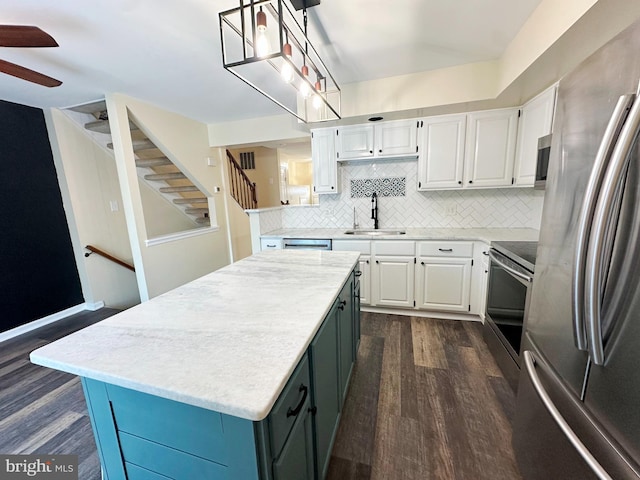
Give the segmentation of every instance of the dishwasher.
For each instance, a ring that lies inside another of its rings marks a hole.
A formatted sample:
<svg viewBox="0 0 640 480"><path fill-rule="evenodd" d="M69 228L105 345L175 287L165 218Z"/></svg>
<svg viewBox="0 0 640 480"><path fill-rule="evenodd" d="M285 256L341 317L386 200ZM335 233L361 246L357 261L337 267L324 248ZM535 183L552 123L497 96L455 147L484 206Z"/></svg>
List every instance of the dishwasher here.
<svg viewBox="0 0 640 480"><path fill-rule="evenodd" d="M332 250L332 239L320 239L298 238L285 238L283 241L283 248L286 249L309 250Z"/></svg>

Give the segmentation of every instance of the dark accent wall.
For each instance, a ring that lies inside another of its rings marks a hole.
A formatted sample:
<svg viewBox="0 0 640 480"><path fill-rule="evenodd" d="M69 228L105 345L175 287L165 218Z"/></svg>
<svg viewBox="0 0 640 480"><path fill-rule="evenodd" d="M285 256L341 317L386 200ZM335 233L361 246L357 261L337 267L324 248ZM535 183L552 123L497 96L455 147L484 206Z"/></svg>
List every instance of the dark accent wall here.
<svg viewBox="0 0 640 480"><path fill-rule="evenodd" d="M66 309L84 302L79 279L47 131L42 110L6 102L0 100L0 332Z"/></svg>

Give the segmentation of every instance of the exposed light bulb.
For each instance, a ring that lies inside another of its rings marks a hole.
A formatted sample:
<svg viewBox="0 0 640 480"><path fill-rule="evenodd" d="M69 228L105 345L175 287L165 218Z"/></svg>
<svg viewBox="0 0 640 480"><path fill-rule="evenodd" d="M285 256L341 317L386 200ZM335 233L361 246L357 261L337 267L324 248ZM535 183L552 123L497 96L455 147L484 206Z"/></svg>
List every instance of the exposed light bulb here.
<svg viewBox="0 0 640 480"><path fill-rule="evenodd" d="M317 110L322 106L322 100L319 94L314 94L312 102L313 107Z"/></svg>
<svg viewBox="0 0 640 480"><path fill-rule="evenodd" d="M283 66L281 70L281 76L283 80L287 83L291 83L294 77L294 73L293 69L288 61L284 60ZM283 47L283 53L286 58L290 59L292 54L292 49L290 44L286 43Z"/></svg>
<svg viewBox="0 0 640 480"><path fill-rule="evenodd" d="M270 42L265 32L257 32L256 39L255 52L257 57L263 57L269 54L271 50Z"/></svg>
<svg viewBox="0 0 640 480"><path fill-rule="evenodd" d="M289 63L288 62L284 62L281 72L281 76L283 80L287 83L291 83L292 82L294 77L294 73L293 69Z"/></svg>
<svg viewBox="0 0 640 480"><path fill-rule="evenodd" d="M308 98L311 94L311 90L307 82L303 79L300 84L300 91L301 95L305 98Z"/></svg>

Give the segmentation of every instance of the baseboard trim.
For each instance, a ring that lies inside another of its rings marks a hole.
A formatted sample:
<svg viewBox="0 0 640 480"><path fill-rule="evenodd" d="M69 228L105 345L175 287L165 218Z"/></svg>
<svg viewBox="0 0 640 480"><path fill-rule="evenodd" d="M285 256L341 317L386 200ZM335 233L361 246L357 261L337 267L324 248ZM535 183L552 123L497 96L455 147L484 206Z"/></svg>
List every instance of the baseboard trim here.
<svg viewBox="0 0 640 480"><path fill-rule="evenodd" d="M469 314L419 310L394 308L380 307L374 307L363 305L361 305L361 311L366 312L387 314L408 316L428 318L451 320L473 321L476 322L484 323L480 316L476 314Z"/></svg>
<svg viewBox="0 0 640 480"><path fill-rule="evenodd" d="M0 342L2 342L26 333L46 325L50 324L86 310L95 311L104 306L104 302L100 301L101 302L84 303L75 306L28 323L0 333Z"/></svg>

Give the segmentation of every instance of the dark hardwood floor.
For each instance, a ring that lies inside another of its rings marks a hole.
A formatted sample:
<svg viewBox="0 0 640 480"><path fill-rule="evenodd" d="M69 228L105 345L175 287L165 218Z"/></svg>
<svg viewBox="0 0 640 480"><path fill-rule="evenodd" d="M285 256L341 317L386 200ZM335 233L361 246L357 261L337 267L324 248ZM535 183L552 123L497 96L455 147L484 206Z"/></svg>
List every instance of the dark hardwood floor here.
<svg viewBox="0 0 640 480"><path fill-rule="evenodd" d="M519 476L511 447L511 421L515 400L513 394L483 342L479 325L474 323L363 313L361 343L333 452L328 475L329 480L491 479L518 480ZM85 312L18 338L0 343L0 454L31 453L75 454L79 456L79 479L84 480L100 480L99 462L82 390L77 377L31 364L28 357L32 350L85 326L114 314L115 310L103 309L97 312Z"/></svg>
<svg viewBox="0 0 640 480"><path fill-rule="evenodd" d="M511 446L511 423L515 401L514 395L483 341L480 324L412 317L363 313L361 342L330 463L328 480L421 480L434 479L515 480L520 478Z"/></svg>
<svg viewBox="0 0 640 480"><path fill-rule="evenodd" d="M78 377L32 364L29 360L29 353L39 347L56 340L72 332L115 314L119 311L105 308L95 312L83 312L16 338L0 343L0 454L69 454L78 455L78 472L80 480L100 480L101 476L98 456L81 385Z"/></svg>

